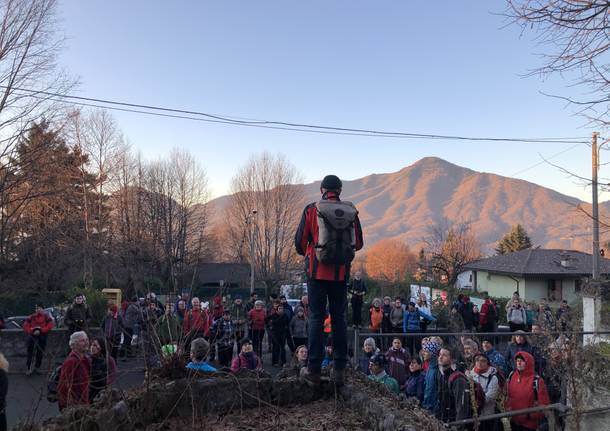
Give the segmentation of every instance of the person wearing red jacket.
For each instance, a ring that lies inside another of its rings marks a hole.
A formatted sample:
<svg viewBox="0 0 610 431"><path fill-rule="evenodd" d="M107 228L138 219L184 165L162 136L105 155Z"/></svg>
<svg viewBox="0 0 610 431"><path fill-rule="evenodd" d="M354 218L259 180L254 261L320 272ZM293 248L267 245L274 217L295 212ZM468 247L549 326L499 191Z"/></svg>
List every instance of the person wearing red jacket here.
<svg viewBox="0 0 610 431"><path fill-rule="evenodd" d="M215 321L218 319L222 318L222 317L224 313L224 307L222 301L222 296L214 296L212 299L213 306L212 315L212 320Z"/></svg>
<svg viewBox="0 0 610 431"><path fill-rule="evenodd" d="M497 332L497 324L498 312L496 306L489 295L486 295L484 304L481 307L479 320L480 328L480 332Z"/></svg>
<svg viewBox="0 0 610 431"><path fill-rule="evenodd" d="M54 327L53 319L45 312L42 304L36 304L35 311L25 320L23 328L28 337L27 344L27 352L26 375L30 376L34 370L37 374L41 365L46 345L48 332ZM35 370L32 369L32 360L34 356L34 350L36 353Z"/></svg>
<svg viewBox="0 0 610 431"><path fill-rule="evenodd" d="M186 313L183 326L183 331L186 337L188 350L190 349L190 341L191 341L197 338L204 338L209 335L210 321L210 315L202 310L199 298L194 297L191 302L193 308Z"/></svg>
<svg viewBox="0 0 610 431"><path fill-rule="evenodd" d="M266 327L266 319L267 315L263 301L257 300L253 309L248 312L248 317L254 351L262 361L262 344Z"/></svg>
<svg viewBox="0 0 610 431"><path fill-rule="evenodd" d="M85 404L89 404L89 397L90 361L87 355L89 348L89 341L87 335L84 331L78 331L71 334L69 343L71 351L66 359L62 364L60 374L58 386L58 403L60 411L70 406Z"/></svg>
<svg viewBox="0 0 610 431"><path fill-rule="evenodd" d="M342 189L342 182L336 175L328 175L322 180L320 190L322 197L321 202L309 204L304 210L295 237L295 246L298 254L305 256L305 266L308 282L308 295L310 310L308 348L309 352L308 367L302 371L305 382L313 386L320 383L321 364L324 358L325 346L323 333L327 301L332 322L332 327L334 354L334 381L337 386L343 385L345 367L347 363L347 325L345 316L347 304L347 287L351 262L356 251L363 247L363 237L361 225L354 207L349 203L341 203L340 196ZM347 224L341 231L337 227L337 222ZM319 226L318 219L324 224Z"/></svg>
<svg viewBox="0 0 610 431"><path fill-rule="evenodd" d="M533 357L529 352L521 351L515 355L516 370L511 373L506 381L507 388L506 411L517 410L540 406L549 405L550 403L548 394L544 380L535 373L534 369L535 365L535 361ZM545 417L543 412L536 412L511 418L511 431L524 431L537 430L540 423Z"/></svg>

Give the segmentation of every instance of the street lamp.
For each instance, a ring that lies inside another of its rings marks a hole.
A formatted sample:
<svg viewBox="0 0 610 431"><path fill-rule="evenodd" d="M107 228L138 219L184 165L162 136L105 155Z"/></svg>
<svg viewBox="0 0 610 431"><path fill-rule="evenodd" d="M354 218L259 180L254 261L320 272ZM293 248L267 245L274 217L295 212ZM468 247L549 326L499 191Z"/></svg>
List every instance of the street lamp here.
<svg viewBox="0 0 610 431"><path fill-rule="evenodd" d="M250 293L254 293L254 227L253 220L257 213L257 210L253 210L246 216L246 224L249 228L250 244Z"/></svg>

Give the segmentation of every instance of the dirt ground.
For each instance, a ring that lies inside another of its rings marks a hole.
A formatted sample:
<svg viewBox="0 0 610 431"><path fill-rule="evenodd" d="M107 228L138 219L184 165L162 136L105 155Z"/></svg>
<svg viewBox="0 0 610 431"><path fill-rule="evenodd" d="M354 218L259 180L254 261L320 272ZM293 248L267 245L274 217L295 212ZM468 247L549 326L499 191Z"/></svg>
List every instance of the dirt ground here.
<svg viewBox="0 0 610 431"><path fill-rule="evenodd" d="M175 418L163 426L159 426L158 431L165 430L169 431L191 429L197 430L212 429L216 431L227 431L280 430L345 431L349 430L360 431L370 430L371 426L367 424L367 420L357 412L349 409L339 403L327 400L322 400L304 405L277 408L269 406L247 410L241 412L237 411L224 416L211 415L201 418Z"/></svg>

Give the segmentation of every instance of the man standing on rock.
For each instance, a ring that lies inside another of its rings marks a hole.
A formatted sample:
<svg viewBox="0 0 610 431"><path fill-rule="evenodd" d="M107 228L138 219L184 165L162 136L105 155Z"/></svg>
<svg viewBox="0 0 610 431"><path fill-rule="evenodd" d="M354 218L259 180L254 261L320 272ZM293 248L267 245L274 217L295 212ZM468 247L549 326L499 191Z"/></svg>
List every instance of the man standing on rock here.
<svg viewBox="0 0 610 431"><path fill-rule="evenodd" d="M308 366L302 370L302 379L312 386L320 383L321 365L325 352L323 327L327 304L331 315L334 354L334 380L337 387L344 384L344 372L347 362L347 324L345 315L347 304L347 288L350 266L356 251L363 247L363 236L357 210L351 202L341 201L339 197L342 190L342 182L336 175L328 175L322 181L320 190L323 198L318 202L310 204L305 208L295 236L295 244L297 252L305 257L306 271L308 283L309 315L309 351Z"/></svg>

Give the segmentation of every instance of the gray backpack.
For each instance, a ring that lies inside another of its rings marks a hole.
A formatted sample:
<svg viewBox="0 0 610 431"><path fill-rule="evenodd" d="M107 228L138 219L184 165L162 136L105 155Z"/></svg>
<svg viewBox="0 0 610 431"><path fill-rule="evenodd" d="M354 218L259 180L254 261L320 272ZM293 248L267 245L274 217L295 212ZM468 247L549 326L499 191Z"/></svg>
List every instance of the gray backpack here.
<svg viewBox="0 0 610 431"><path fill-rule="evenodd" d="M315 246L316 257L319 262L327 264L349 264L355 256L355 220L358 212L354 205L350 202L344 201L322 200L316 204L317 214L317 219L319 231L317 244Z"/></svg>

